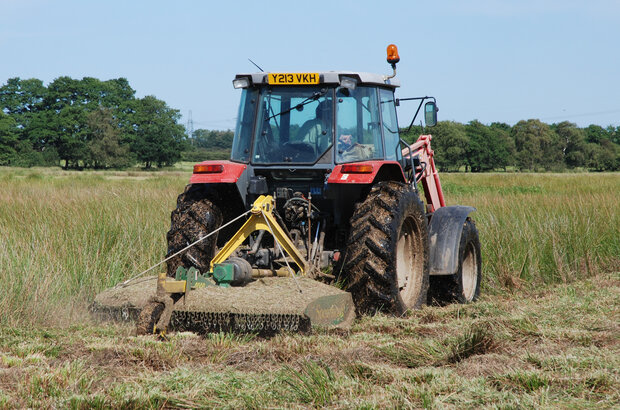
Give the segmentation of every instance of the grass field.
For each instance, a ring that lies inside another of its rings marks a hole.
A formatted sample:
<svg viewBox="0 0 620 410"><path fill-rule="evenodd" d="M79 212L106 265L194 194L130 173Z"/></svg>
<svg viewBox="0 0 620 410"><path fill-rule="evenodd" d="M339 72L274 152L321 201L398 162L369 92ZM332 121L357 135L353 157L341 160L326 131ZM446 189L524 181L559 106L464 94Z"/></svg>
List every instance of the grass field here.
<svg viewBox="0 0 620 410"><path fill-rule="evenodd" d="M217 334L205 338L187 334L175 334L166 343L132 335L131 327L92 323L85 310L96 293L147 268L163 259L170 213L192 170L184 166L178 170L151 172L65 172L53 169L0 169L0 372L0 407L287 407L333 406L338 407L616 407L620 406L620 174L446 174L441 176L447 201L475 206L483 257L483 298L468 306L428 307L399 319L378 316L359 319L350 332L316 332L309 336L283 334L270 339Z"/></svg>

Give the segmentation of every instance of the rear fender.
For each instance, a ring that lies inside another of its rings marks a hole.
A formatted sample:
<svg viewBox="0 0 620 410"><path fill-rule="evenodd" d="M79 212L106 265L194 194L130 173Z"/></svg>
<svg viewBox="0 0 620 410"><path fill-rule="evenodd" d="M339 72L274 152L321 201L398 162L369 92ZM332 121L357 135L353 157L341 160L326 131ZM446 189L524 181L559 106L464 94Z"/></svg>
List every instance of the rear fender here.
<svg viewBox="0 0 620 410"><path fill-rule="evenodd" d="M191 184L200 183L236 183L237 181L248 168L246 164L237 163L230 161L218 160L220 161L204 161L196 165L222 165L222 172L204 173L196 173L192 174L190 181Z"/></svg>
<svg viewBox="0 0 620 410"><path fill-rule="evenodd" d="M407 182L399 162L395 161L365 161L358 163L349 163L336 165L330 175L327 182L330 184L370 184L385 180L390 180L402 182ZM354 166L356 165L371 165L373 171L364 173L343 173L341 169L345 166Z"/></svg>
<svg viewBox="0 0 620 410"><path fill-rule="evenodd" d="M432 216L428 231L430 251L429 258L430 275L450 275L455 274L458 269L458 260L460 240L464 224L469 214L476 209L468 206L448 206L437 209Z"/></svg>
<svg viewBox="0 0 620 410"><path fill-rule="evenodd" d="M204 161L196 165L222 165L222 172L206 173L193 173L190 179L190 184L206 184L216 186L222 184L235 184L239 194L243 203L247 206L247 187L250 176L248 170L248 165L240 163L236 163L231 161Z"/></svg>

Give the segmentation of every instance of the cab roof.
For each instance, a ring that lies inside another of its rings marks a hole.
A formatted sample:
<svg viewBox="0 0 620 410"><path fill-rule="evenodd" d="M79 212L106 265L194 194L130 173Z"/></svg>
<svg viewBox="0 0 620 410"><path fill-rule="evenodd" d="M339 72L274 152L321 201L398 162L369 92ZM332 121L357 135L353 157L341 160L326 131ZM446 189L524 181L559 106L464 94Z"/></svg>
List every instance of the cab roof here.
<svg viewBox="0 0 620 410"><path fill-rule="evenodd" d="M401 86L398 78L388 78L388 75L372 73L348 71L327 71L325 72L316 72L312 74L319 74L319 84L340 84L342 77L354 78L357 82L358 85L375 85L386 86L394 89ZM272 72L260 72L258 73L244 73L235 75L235 79L244 78L249 78L251 81L251 85L269 85L269 74L275 74ZM296 75L300 73L291 73Z"/></svg>

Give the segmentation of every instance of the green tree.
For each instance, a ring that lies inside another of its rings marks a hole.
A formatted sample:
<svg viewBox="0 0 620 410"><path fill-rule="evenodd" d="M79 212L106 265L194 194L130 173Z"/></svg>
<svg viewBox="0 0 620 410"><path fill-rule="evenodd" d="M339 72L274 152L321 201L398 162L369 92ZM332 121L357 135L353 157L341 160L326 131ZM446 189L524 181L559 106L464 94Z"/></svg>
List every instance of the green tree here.
<svg viewBox="0 0 620 410"><path fill-rule="evenodd" d="M48 85L48 91L43 103L44 113L37 117L28 131L36 150L40 150L45 146L53 146L64 163L64 168L78 168L86 158L86 117L87 111L86 106L90 100L85 94L82 82L63 75Z"/></svg>
<svg viewBox="0 0 620 410"><path fill-rule="evenodd" d="M611 140L614 144L619 145L620 145L620 126L616 127L614 127L610 125L606 129L611 138Z"/></svg>
<svg viewBox="0 0 620 410"><path fill-rule="evenodd" d="M497 136L504 151L500 154L499 165L497 166L503 167L504 171L508 168L506 167L515 165L516 149L514 140L511 135L512 127L505 123L493 122L490 126L490 130Z"/></svg>
<svg viewBox="0 0 620 410"><path fill-rule="evenodd" d="M47 91L41 80L35 79L29 79L23 80L18 77L7 80L9 81L0 88L0 110L9 115L15 120L19 129L23 130L27 128L32 117L41 107L41 104L46 95Z"/></svg>
<svg viewBox="0 0 620 410"><path fill-rule="evenodd" d="M610 135L607 130L602 127L597 125L591 124L585 129L586 139L588 143L600 144L602 140L610 140Z"/></svg>
<svg viewBox="0 0 620 410"><path fill-rule="evenodd" d="M120 130L119 143L127 143L131 139L133 130L132 124L129 117L133 115L134 90L130 87L126 79L122 78L113 80L103 81L90 77L85 77L79 80L64 76L56 79L48 86L46 95L40 105L41 109L33 119L26 132L36 151L41 151L45 148L53 147L63 161L66 168L72 167L77 168L91 163L89 140L95 134L87 130L88 114L103 108L111 109Z"/></svg>
<svg viewBox="0 0 620 410"><path fill-rule="evenodd" d="M616 171L620 169L620 150L618 146L607 140L602 140L600 144L592 143L588 143L585 150L586 154L586 166L590 169L596 171Z"/></svg>
<svg viewBox="0 0 620 410"><path fill-rule="evenodd" d="M558 136L562 151L563 159L567 166L572 167L580 167L585 166L585 154L586 140L584 131L582 129L578 128L576 124L565 121L558 124L551 125L551 127Z"/></svg>
<svg viewBox="0 0 620 410"><path fill-rule="evenodd" d="M561 167L562 161L562 152L557 134L552 131L548 125L536 119L518 121L512 129L511 133L515 141L516 155L516 165L522 170L531 170L535 171L541 169L548 170Z"/></svg>
<svg viewBox="0 0 620 410"><path fill-rule="evenodd" d="M15 148L18 142L18 130L16 121L10 116L1 111L0 112L0 165L9 165L15 161L17 153Z"/></svg>
<svg viewBox="0 0 620 410"><path fill-rule="evenodd" d="M473 171L489 171L498 168L505 168L511 161L508 139L505 132L500 128L494 128L488 127L476 120L469 123L465 128L469 139L469 143L467 149L467 162Z"/></svg>
<svg viewBox="0 0 620 410"><path fill-rule="evenodd" d="M439 169L443 171L458 171L460 167L467 164L467 148L469 143L469 139L463 124L451 121L439 121L437 125L425 130L433 135L432 146L435 153L435 161Z"/></svg>
<svg viewBox="0 0 620 410"><path fill-rule="evenodd" d="M138 161L144 163L146 168L150 168L155 164L159 167L172 165L181 158L181 153L185 147L185 128L177 122L181 116L178 110L169 108L166 103L152 96L147 96L142 99L136 100L135 111L132 117L135 133L132 143L132 149L136 154Z"/></svg>
<svg viewBox="0 0 620 410"><path fill-rule="evenodd" d="M194 147L211 149L209 148L231 149L234 135L234 132L230 130L224 131L197 129L194 132L190 142Z"/></svg>
<svg viewBox="0 0 620 410"><path fill-rule="evenodd" d="M129 145L120 143L121 133L118 122L114 117L112 109L102 107L97 110L90 112L87 116L87 128L86 132L88 137L86 163L95 168L118 168L130 166L134 163L134 160Z"/></svg>

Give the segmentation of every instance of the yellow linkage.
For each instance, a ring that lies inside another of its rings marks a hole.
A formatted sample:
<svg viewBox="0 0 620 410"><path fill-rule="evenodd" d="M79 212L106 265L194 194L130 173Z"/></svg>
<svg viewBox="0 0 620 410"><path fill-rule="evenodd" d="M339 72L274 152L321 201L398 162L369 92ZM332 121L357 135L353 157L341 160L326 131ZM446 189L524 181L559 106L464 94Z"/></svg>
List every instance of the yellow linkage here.
<svg viewBox="0 0 620 410"><path fill-rule="evenodd" d="M210 266L210 272L213 272L214 265L225 261L245 240L249 235L258 230L265 230L271 233L275 239L293 259L300 269L303 276L307 273L309 267L307 263L273 216L273 210L275 203L273 197L261 195L254 203L251 212L251 216L215 256L212 260ZM164 309L157 324L153 328L153 333L158 333L164 338L173 310L174 302L170 295L174 293L181 293L185 294L189 291L186 280L176 280L167 277L165 271L158 275L156 295L149 301L164 304ZM280 272L276 271L279 277Z"/></svg>
<svg viewBox="0 0 620 410"><path fill-rule="evenodd" d="M276 240L292 258L299 267L303 276L307 273L308 267L307 263L297 249L288 236L282 229L273 215L273 209L276 203L271 195L261 195L254 203L251 212L252 215L215 256L210 263L210 270L212 273L215 265L224 261L254 232L260 230L265 230L273 235Z"/></svg>

